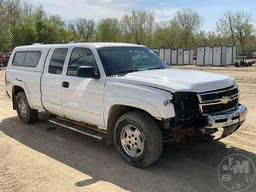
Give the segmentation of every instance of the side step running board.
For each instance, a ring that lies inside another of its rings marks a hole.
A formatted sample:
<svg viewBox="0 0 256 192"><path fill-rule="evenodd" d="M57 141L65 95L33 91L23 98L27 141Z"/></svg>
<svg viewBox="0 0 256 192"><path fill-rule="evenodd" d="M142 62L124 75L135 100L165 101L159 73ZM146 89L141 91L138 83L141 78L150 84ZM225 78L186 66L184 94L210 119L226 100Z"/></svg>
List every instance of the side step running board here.
<svg viewBox="0 0 256 192"><path fill-rule="evenodd" d="M79 126L68 121L63 120L58 118L50 118L48 121L53 124L75 131L88 136L102 141L105 139L105 135L102 133L92 129L85 127Z"/></svg>

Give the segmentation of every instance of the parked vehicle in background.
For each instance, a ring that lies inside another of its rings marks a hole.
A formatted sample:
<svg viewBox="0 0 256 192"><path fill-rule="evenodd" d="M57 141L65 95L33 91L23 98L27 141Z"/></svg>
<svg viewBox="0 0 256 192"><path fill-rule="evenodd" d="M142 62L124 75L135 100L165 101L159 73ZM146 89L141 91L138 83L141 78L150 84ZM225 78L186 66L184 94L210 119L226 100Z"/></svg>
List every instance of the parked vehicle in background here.
<svg viewBox="0 0 256 192"><path fill-rule="evenodd" d="M109 144L114 144L117 150L125 161L131 165L138 167L147 167L158 160L162 152L163 142L185 142L192 139L205 140L221 139L235 132L246 119L247 107L239 103L239 89L234 79L227 76L203 72L172 69L165 63L151 50L144 46L140 45L117 43L80 43L80 44L46 45L37 45L18 47L14 49L9 62L6 74L7 91L12 98L13 106L22 122L27 123L32 123L36 121L38 116L38 111L45 111L51 115L49 121L55 124L107 142Z"/></svg>
<svg viewBox="0 0 256 192"><path fill-rule="evenodd" d="M255 59L253 54L249 54L249 53L247 54L239 54L236 59L239 61L241 67L242 66L247 66L247 67L251 66L255 63Z"/></svg>
<svg viewBox="0 0 256 192"><path fill-rule="evenodd" d="M1 52L0 55L0 66L2 67L6 67L10 58L11 53L5 53Z"/></svg>
<svg viewBox="0 0 256 192"><path fill-rule="evenodd" d="M255 60L256 58L256 52L254 52L253 54L252 52L252 56Z"/></svg>

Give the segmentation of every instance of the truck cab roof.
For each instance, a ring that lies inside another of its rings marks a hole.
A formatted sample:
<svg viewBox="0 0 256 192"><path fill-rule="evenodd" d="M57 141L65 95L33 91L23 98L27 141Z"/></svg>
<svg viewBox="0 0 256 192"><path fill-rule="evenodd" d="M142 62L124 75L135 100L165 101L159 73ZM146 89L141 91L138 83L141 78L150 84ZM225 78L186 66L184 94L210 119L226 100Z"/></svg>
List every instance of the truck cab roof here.
<svg viewBox="0 0 256 192"><path fill-rule="evenodd" d="M81 47L85 46L94 48L111 47L130 47L128 46L135 47L144 47L143 45L133 44L125 43L121 43L103 42L91 42L89 43L78 43L60 44L35 44L31 45L21 46L15 48L15 51L24 50L31 50L40 48L41 49L49 49L53 47L71 47L75 45L76 46L81 46Z"/></svg>

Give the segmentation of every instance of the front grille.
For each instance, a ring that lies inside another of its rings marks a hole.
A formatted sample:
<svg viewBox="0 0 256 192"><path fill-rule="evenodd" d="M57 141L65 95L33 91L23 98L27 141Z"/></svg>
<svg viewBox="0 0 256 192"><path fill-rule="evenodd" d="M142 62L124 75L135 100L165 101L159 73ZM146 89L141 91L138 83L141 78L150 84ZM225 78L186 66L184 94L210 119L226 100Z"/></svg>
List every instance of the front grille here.
<svg viewBox="0 0 256 192"><path fill-rule="evenodd" d="M200 109L203 114L208 114L225 111L231 110L237 107L239 103L239 91L237 87L235 86L228 88L214 91L198 94L199 102Z"/></svg>
<svg viewBox="0 0 256 192"><path fill-rule="evenodd" d="M238 95L239 92L237 88L233 89L230 89L221 91L213 92L212 94L212 92L199 95L201 96L201 100L204 102L211 102L211 100L222 99L223 96L227 96L232 97L230 96Z"/></svg>
<svg viewBox="0 0 256 192"><path fill-rule="evenodd" d="M231 101L226 104L222 104L208 105L202 106L202 109L205 114L209 114L223 111L226 111L236 108L238 104L238 99L234 99L236 100Z"/></svg>

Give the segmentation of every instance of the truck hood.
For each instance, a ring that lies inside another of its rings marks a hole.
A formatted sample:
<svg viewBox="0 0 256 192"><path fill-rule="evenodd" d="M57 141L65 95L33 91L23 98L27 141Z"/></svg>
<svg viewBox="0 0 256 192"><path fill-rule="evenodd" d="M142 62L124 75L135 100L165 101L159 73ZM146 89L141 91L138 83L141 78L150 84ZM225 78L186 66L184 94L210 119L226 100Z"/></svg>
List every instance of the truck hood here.
<svg viewBox="0 0 256 192"><path fill-rule="evenodd" d="M235 84L235 82L233 78L223 75L216 74L207 72L195 71L191 70L169 69L160 69L156 70L152 70L129 73L127 75L119 77L115 77L115 80L125 83L136 84L164 89L173 92L194 92L198 93L203 92L220 89L224 88L229 87Z"/></svg>

